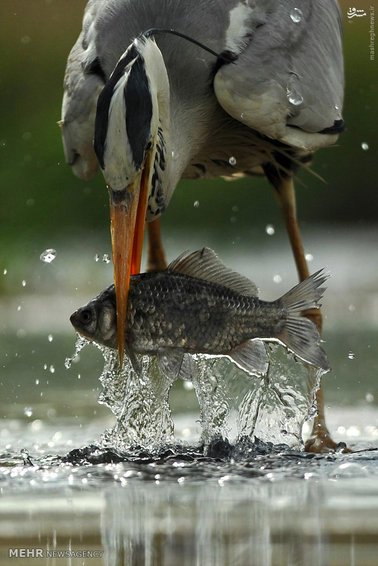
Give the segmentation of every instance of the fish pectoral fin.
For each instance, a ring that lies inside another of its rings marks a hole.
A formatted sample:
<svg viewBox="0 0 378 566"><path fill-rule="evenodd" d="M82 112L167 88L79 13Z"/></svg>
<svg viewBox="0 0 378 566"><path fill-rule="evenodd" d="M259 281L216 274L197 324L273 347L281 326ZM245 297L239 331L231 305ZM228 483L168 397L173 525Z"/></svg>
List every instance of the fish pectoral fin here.
<svg viewBox="0 0 378 566"><path fill-rule="evenodd" d="M246 277L226 267L213 250L209 248L205 247L200 250L193 252L185 252L182 254L167 267L168 271L178 272L216 284L226 287L243 295L252 296L258 296L258 291L256 285Z"/></svg>
<svg viewBox="0 0 378 566"><path fill-rule="evenodd" d="M185 380L192 380L194 374L196 370L196 366L195 361L191 355L180 351L165 351L158 354L158 365L161 372L167 377L174 380L178 378Z"/></svg>
<svg viewBox="0 0 378 566"><path fill-rule="evenodd" d="M269 363L265 345L261 340L249 340L242 344L227 354L228 357L239 367L250 375L253 376L261 376L267 374Z"/></svg>
<svg viewBox="0 0 378 566"><path fill-rule="evenodd" d="M126 354L128 358L129 358L132 365L132 367L136 374L141 375L141 373L142 369L141 364L136 355L134 351L130 348L126 348Z"/></svg>

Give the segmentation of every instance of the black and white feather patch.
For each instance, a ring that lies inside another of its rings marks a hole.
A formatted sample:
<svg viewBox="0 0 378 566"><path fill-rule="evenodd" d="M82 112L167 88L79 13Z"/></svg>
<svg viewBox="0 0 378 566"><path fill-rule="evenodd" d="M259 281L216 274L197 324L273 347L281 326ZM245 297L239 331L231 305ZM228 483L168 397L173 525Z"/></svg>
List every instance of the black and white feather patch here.
<svg viewBox="0 0 378 566"><path fill-rule="evenodd" d="M134 163L137 169L140 169L144 159L145 151L151 135L151 122L153 109L150 89L143 59L139 56L132 66L125 88L124 94L126 111L126 123L127 135L131 150Z"/></svg>
<svg viewBox="0 0 378 566"><path fill-rule="evenodd" d="M117 84L122 77L128 64L134 59L138 58L139 54L134 44L132 44L118 62L114 70L109 79L106 83L98 98L95 123L94 144L94 149L101 168L105 169L104 158L106 144L106 140L108 132L109 113L112 97Z"/></svg>

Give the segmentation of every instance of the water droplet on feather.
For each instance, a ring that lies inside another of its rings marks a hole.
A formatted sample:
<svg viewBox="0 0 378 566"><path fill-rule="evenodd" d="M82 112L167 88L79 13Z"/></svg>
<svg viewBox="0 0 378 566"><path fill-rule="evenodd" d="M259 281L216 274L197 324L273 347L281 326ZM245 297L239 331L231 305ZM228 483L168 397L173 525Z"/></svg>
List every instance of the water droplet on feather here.
<svg viewBox="0 0 378 566"><path fill-rule="evenodd" d="M298 8L292 8L294 9L290 12L290 16L291 20L295 23L298 23L302 21L303 15L302 11Z"/></svg>

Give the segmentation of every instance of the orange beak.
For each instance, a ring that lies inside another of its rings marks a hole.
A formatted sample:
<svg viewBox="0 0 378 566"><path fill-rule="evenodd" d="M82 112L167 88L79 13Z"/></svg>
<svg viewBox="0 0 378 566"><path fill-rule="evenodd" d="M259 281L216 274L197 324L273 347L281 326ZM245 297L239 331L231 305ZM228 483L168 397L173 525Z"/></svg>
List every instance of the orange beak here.
<svg viewBox="0 0 378 566"><path fill-rule="evenodd" d="M110 205L112 253L114 268L114 277L117 311L117 342L119 361L122 368L125 349L127 314L128 299L131 275L140 273L143 244L145 219L151 178L151 167L152 159L148 153L142 171L133 182L126 189L119 191L112 190L109 186Z"/></svg>

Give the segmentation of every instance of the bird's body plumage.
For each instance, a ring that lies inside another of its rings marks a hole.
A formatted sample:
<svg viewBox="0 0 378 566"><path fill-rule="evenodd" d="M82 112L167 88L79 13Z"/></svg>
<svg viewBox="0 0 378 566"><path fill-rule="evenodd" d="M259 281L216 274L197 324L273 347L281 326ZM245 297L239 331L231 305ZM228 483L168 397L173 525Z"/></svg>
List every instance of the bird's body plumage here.
<svg viewBox="0 0 378 566"><path fill-rule="evenodd" d="M180 178L231 176L252 171L267 162L272 161L277 142L299 157L336 140L343 98L343 73L339 9L336 0L302 0L301 5L301 20L295 23L291 18L298 2L290 0L259 0L247 2L232 0L92 0L87 6L82 31L69 59L66 76L66 90L63 108L63 133L67 156L79 176L88 177L96 167L96 159L91 144L94 128L94 108L105 78L110 76L120 56L138 35L151 28L168 28L183 32L220 54L231 54L232 62L226 64L201 48L179 37L161 34L155 37L162 54L169 79L171 132L170 149L174 163L169 181L164 186L166 205ZM304 101L296 106L289 101L290 92L297 93ZM77 124L86 115L85 131L81 128L79 137ZM74 75L75 85L69 80Z"/></svg>

